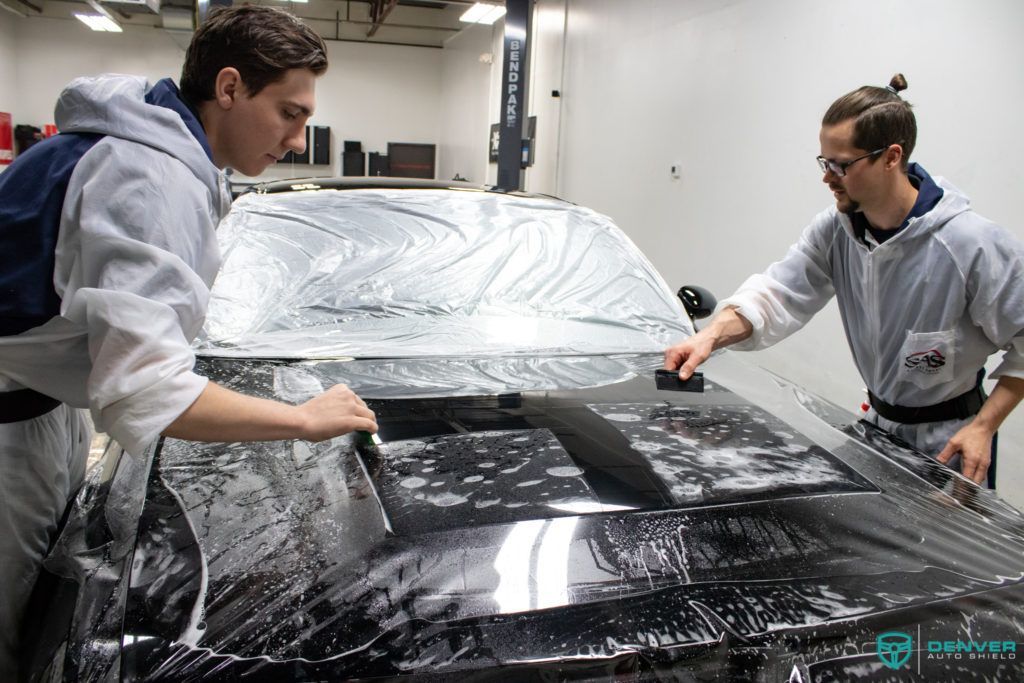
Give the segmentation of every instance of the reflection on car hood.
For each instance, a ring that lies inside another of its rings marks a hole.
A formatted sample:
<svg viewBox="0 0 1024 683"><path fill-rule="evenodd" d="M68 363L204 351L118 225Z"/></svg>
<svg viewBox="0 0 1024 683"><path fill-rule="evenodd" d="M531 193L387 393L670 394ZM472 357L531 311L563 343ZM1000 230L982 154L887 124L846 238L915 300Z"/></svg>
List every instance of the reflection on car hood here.
<svg viewBox="0 0 1024 683"><path fill-rule="evenodd" d="M345 384L366 399L448 397L507 394L534 391L578 389L597 387L631 379L639 373L649 373L661 363L659 358L627 354L581 356L546 356L542 355L468 358L448 357L318 361L275 365L272 370L273 394L283 400L293 403L301 403L318 395L334 384ZM249 366L241 363L236 366L240 374L245 375ZM250 367L265 367L258 363Z"/></svg>
<svg viewBox="0 0 1024 683"><path fill-rule="evenodd" d="M880 455L880 441L852 430L844 434L827 422L838 411L777 380L756 377L726 357L710 361L705 394L655 391L649 356L591 360L601 371L568 373L572 385L445 397L401 395L369 401L378 416L383 444L373 448L344 437L323 443L198 444L167 440L154 467L134 561L123 660L130 676L165 678L253 676L260 680L389 676L418 671L451 676L500 665L505 676L532 676L547 668L587 676L653 670L683 661L690 672L778 680L794 670L842 679L882 666L873 650L851 652L848 638L871 641L878 632L922 627L941 640L955 639L966 620L975 639L1021 640L1024 528L1020 516L970 484L966 500L951 496L961 479L948 471L940 482ZM352 376L352 363L289 365L210 360L204 369L215 380L253 394L295 400L331 379L380 378L387 371L366 360ZM980 662L974 672L998 672L1002 662ZM489 374L479 358L460 372ZM744 395L729 390L742 378Z"/></svg>

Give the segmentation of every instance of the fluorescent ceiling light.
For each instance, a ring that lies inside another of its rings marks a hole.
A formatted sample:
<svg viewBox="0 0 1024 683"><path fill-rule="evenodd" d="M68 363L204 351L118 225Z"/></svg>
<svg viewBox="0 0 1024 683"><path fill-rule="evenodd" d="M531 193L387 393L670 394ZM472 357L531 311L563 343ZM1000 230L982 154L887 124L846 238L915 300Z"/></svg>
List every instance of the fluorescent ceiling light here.
<svg viewBox="0 0 1024 683"><path fill-rule="evenodd" d="M74 16L85 24L91 29L95 31L106 32L122 32L122 27L106 16L80 13L75 13Z"/></svg>
<svg viewBox="0 0 1024 683"><path fill-rule="evenodd" d="M120 25L107 9L102 6L99 0L85 0L88 5L98 14L94 15L80 15L76 14L75 16L88 25L92 30L110 32L123 32Z"/></svg>
<svg viewBox="0 0 1024 683"><path fill-rule="evenodd" d="M506 7L502 5L495 7L477 22L480 23L490 25L506 14Z"/></svg>
<svg viewBox="0 0 1024 683"><path fill-rule="evenodd" d="M493 6L482 3L476 3L469 9L460 16L460 21L468 23L477 23L478 21L484 14L488 13Z"/></svg>
<svg viewBox="0 0 1024 683"><path fill-rule="evenodd" d="M460 17L460 21L468 23L492 24L506 13L506 7L503 5L496 5L488 3L481 3L476 3Z"/></svg>

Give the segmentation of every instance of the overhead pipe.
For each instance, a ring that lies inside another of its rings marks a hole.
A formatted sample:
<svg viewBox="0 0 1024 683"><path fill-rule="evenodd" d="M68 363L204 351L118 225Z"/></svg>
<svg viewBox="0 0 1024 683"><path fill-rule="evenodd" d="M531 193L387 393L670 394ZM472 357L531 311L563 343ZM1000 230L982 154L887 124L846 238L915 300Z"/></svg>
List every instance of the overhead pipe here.
<svg viewBox="0 0 1024 683"><path fill-rule="evenodd" d="M367 35L368 38L374 36L377 31L397 4L399 0L376 0L371 7L371 11L373 23Z"/></svg>

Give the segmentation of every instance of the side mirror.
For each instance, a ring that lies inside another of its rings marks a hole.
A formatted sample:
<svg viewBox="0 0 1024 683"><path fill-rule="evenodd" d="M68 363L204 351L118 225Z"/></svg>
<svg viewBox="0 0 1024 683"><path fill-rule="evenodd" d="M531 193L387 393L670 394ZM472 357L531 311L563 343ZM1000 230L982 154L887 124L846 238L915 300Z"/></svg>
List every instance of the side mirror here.
<svg viewBox="0 0 1024 683"><path fill-rule="evenodd" d="M685 285L678 290L677 294L691 320L695 323L696 320L705 318L711 315L717 305L717 301L714 295L708 290L699 286Z"/></svg>

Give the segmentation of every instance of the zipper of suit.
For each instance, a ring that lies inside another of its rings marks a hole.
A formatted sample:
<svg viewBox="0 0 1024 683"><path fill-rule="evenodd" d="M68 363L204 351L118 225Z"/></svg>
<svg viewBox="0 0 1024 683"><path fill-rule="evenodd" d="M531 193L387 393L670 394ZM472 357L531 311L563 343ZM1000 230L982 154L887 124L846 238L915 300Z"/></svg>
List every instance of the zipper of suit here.
<svg viewBox="0 0 1024 683"><path fill-rule="evenodd" d="M873 249L864 245L867 255L865 262L866 266L866 278L868 282L868 306L866 311L871 342L871 347L874 352L874 367L872 375L874 390L878 390L880 383L881 350L880 345L880 325L878 311L880 310L877 298L877 280L875 270L875 258L878 247Z"/></svg>

